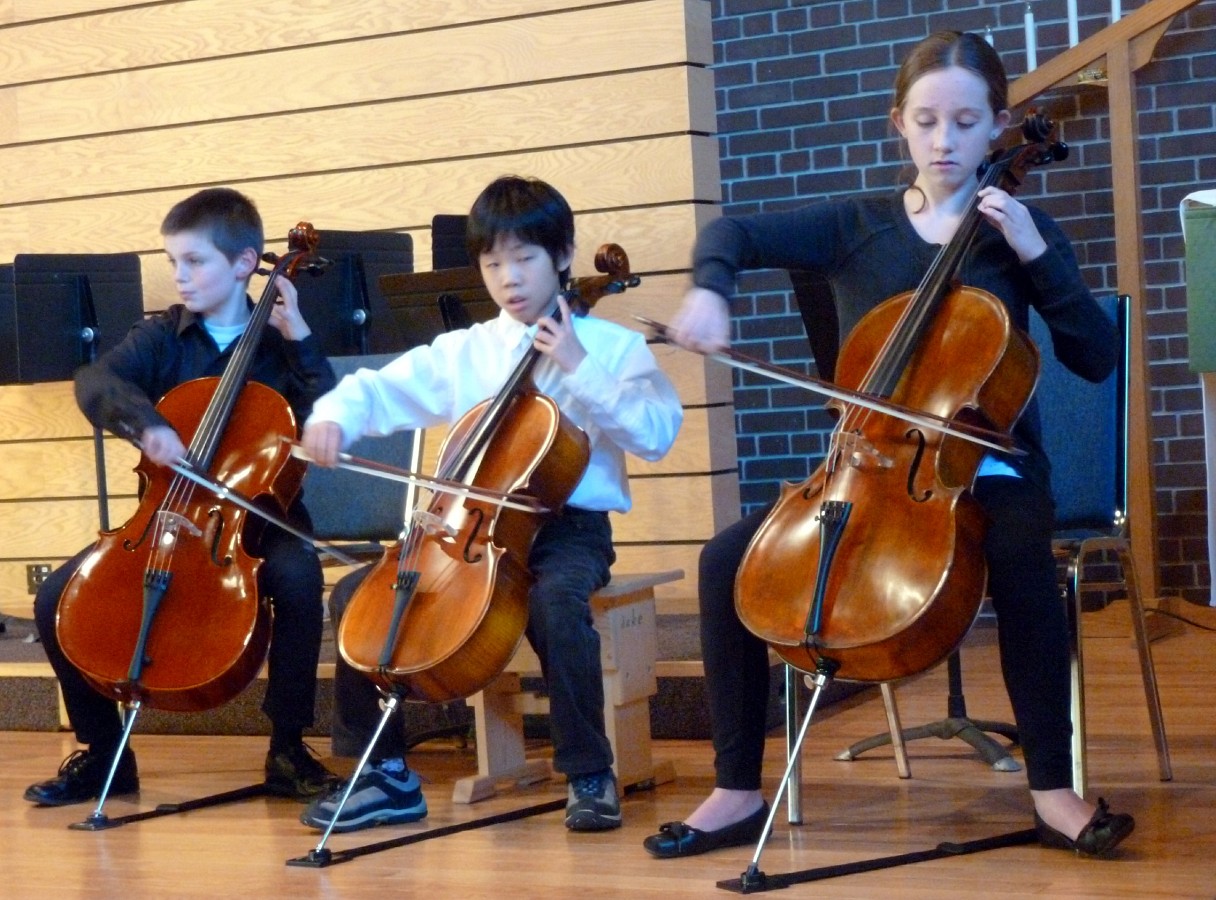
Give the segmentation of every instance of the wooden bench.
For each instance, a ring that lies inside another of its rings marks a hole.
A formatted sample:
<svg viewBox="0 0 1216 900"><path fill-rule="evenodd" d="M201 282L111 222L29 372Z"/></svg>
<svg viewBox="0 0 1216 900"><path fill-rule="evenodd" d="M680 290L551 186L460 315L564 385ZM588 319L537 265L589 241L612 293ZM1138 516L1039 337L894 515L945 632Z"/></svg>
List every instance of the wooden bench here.
<svg viewBox="0 0 1216 900"><path fill-rule="evenodd" d="M614 575L610 583L591 597L593 623L601 638L606 733L613 750L618 783L624 787L662 783L675 779L671 763L656 764L651 755L649 698L657 692L656 671L657 644L654 587L683 578L681 569L654 573ZM474 710L477 739L478 775L457 780L453 793L453 803L472 803L495 794L498 783L529 784L552 777L549 759L526 759L523 714L544 711L548 702L521 689L521 676L541 673L539 661L525 639L502 675L468 701Z"/></svg>

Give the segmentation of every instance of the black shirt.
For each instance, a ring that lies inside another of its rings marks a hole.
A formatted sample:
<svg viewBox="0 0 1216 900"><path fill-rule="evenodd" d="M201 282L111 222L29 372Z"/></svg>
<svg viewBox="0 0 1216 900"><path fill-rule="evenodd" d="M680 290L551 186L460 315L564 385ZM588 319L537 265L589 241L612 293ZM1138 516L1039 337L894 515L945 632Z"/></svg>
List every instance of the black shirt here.
<svg viewBox="0 0 1216 900"><path fill-rule="evenodd" d="M171 425L154 407L169 390L187 381L202 377L222 375L237 344L236 340L222 353L198 316L177 303L164 312L136 323L123 340L94 363L75 372L75 389L78 405L91 423L126 438L137 438L148 426ZM335 386L337 379L314 334L301 341L286 341L278 330L266 325L248 377L277 391L293 409L299 429L309 413L315 400Z"/></svg>
<svg viewBox="0 0 1216 900"><path fill-rule="evenodd" d="M777 268L813 271L831 284L842 341L866 313L886 299L916 288L941 247L921 238L906 215L902 189L893 194L828 201L789 211L714 220L699 234L694 253L694 282L729 299L734 295L737 274L744 269ZM1054 355L1073 372L1090 381L1100 382L1115 368L1120 344L1115 326L1096 303L1081 276L1070 242L1052 218L1037 208L1027 206L1048 248L1037 258L1023 265L998 230L983 221L956 274L962 284L992 293L1007 307L1013 324L1027 331L1031 306L1036 309L1050 329ZM1033 397L1014 429L1014 435L1030 456L1005 460L1047 488L1049 467L1041 446L1039 414Z"/></svg>

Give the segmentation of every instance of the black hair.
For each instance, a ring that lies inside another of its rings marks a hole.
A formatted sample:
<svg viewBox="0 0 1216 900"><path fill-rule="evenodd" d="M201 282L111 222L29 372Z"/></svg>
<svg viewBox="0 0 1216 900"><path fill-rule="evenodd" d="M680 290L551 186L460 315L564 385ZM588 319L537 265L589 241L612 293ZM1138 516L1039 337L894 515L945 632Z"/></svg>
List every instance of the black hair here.
<svg viewBox="0 0 1216 900"><path fill-rule="evenodd" d="M575 229L573 213L567 201L556 189L542 180L517 176L502 176L486 187L472 205L466 225L466 247L471 260L475 262L481 254L490 251L501 236L512 235L526 243L538 245L548 253L555 266L574 244ZM560 272L562 284L568 282L570 270L568 266Z"/></svg>

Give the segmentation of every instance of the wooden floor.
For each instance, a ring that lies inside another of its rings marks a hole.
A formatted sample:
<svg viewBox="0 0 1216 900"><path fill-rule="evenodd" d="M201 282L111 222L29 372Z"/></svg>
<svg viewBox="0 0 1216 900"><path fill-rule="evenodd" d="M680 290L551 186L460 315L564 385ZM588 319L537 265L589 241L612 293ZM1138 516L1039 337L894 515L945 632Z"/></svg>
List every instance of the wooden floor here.
<svg viewBox="0 0 1216 900"><path fill-rule="evenodd" d="M625 797L623 829L602 835L567 834L558 811L401 844L319 868L287 865L289 859L307 858L319 839L296 820L301 807L289 801L262 798L136 822L97 832L71 830L93 807L35 808L20 798L27 783L49 777L74 745L68 734L0 732L0 841L0 895L9 898L185 898L189 897L332 898L427 897L477 898L662 897L666 900L728 896L716 883L741 876L755 848L740 848L685 860L653 861L640 844L661 822L683 817L711 786L711 754L706 741L658 742L656 755L675 764L677 781ZM1160 782L1124 603L1085 616L1091 794L1137 816L1137 829L1113 860L1088 860L1032 844L795 885L776 896L825 898L1216 897L1216 769L1212 686L1216 679L1216 636L1192 627L1153 644L1175 774L1171 783ZM1031 808L1023 774L992 771L958 740L911 743L912 779L898 780L888 747L848 763L832 760L844 746L884 727L881 703L874 690L818 714L805 747L805 824L791 829L781 816L759 866L772 875L933 848L940 842L984 838L1030 827ZM138 799L113 798L104 809L110 819L257 782L265 749L263 738L140 736L135 739L144 790ZM450 803L452 781L476 769L472 750L435 742L417 750L411 762L426 777L430 817L420 824L331 836L327 846L340 859L353 850L507 812L562 801L565 786L556 782L509 792L470 807ZM968 643L962 654L969 711L975 717L1008 719L990 633ZM898 694L905 727L938 718L946 711L944 666L901 687ZM769 795L781 771L782 738L775 734L769 741ZM1216 611L1186 607L1187 614L1216 626Z"/></svg>

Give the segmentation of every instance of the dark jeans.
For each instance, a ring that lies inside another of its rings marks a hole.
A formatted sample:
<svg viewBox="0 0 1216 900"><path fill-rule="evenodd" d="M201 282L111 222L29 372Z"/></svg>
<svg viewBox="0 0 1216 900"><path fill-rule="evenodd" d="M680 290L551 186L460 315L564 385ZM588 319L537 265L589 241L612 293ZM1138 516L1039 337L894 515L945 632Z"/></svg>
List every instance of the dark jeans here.
<svg viewBox="0 0 1216 900"><path fill-rule="evenodd" d="M323 628L322 575L315 549L278 528L268 528L259 551L266 553L258 570L259 595L269 596L273 612L273 634L268 656L268 684L262 707L277 732L293 738L313 723L316 691L316 674ZM69 720L81 744L115 744L121 735L121 717L115 702L94 690L61 651L56 634L56 615L59 597L88 552L88 548L51 573L38 590L34 606L37 628L48 658L60 682Z"/></svg>
<svg viewBox="0 0 1216 900"><path fill-rule="evenodd" d="M537 534L528 560L535 582L529 597L529 619L525 634L540 660L548 694L555 769L568 775L586 774L610 767L614 762L603 719L604 700L599 636L592 625L589 597L608 582L615 557L608 514L568 508L547 522ZM374 683L338 657L335 673L335 705L332 736L334 754L356 757L363 754L382 715L379 706L380 694ZM336 626L355 591L370 570L369 566L342 577L331 594L331 618ZM375 759L405 755L406 739L400 723L389 723L370 756Z"/></svg>
<svg viewBox="0 0 1216 900"><path fill-rule="evenodd" d="M1026 479L996 476L979 479L974 494L990 518L984 549L988 567L988 592L997 616L1001 665L1025 757L1030 787L1039 791L1071 786L1070 682L1066 612L1059 593L1051 547L1054 506L1049 496ZM715 750L716 785L727 789L754 790L760 789L769 673L767 646L742 626L734 607L734 577L750 540L768 514L766 508L748 516L714 536L702 550L699 572L702 646Z"/></svg>

